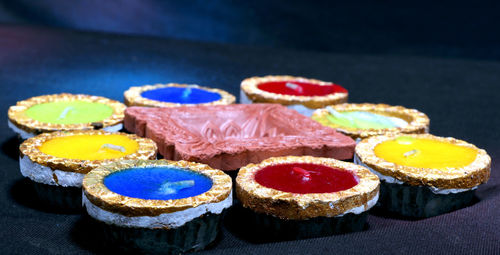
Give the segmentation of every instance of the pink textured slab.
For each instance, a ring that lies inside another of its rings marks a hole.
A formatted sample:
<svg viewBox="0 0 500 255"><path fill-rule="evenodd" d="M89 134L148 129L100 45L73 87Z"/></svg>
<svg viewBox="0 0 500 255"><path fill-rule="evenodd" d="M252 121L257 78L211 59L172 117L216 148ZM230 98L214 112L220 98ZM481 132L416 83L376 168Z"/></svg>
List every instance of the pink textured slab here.
<svg viewBox="0 0 500 255"><path fill-rule="evenodd" d="M233 105L163 108L129 107L125 113L124 125L127 130L141 136L150 138L156 142L160 153L164 158L174 160L185 160L205 163L214 168L225 170L235 170L250 163L258 163L263 160L270 157L292 155L306 155L344 159L349 159L353 157L355 143L352 139L318 123L292 110L277 104L251 104L247 105Z"/></svg>

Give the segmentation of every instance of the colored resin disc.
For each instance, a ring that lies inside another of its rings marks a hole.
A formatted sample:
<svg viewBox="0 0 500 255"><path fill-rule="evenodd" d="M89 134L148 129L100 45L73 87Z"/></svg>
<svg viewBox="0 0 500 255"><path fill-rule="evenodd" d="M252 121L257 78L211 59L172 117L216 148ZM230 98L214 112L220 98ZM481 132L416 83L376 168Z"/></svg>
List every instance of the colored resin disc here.
<svg viewBox="0 0 500 255"><path fill-rule="evenodd" d="M96 130L100 129L111 132L116 132L122 129L122 124L124 115L125 105L117 101L102 97L80 94L61 93L57 94L39 96L20 101L9 108L8 113L9 120L8 124L11 129L24 139L30 138L41 133L59 131Z"/></svg>
<svg viewBox="0 0 500 255"><path fill-rule="evenodd" d="M236 193L243 206L255 212L273 216L285 220L307 220L317 217L339 217L349 213L358 214L362 213L374 206L378 198L380 179L364 167L355 164L328 158L305 156L287 156L285 157L274 157L264 160L258 164L250 164L241 168L236 179Z"/></svg>
<svg viewBox="0 0 500 255"><path fill-rule="evenodd" d="M474 190L489 179L491 166L491 159L485 151L463 141L448 137L438 137L427 134L415 135L396 135L374 136L363 140L357 145L354 162L367 167L379 176L382 182L378 207L387 212L413 218L427 218L459 209L471 204L474 198Z"/></svg>
<svg viewBox="0 0 500 255"><path fill-rule="evenodd" d="M82 202L89 216L100 222L101 228L95 229L96 233L102 231L106 233L103 237L104 242L115 250L119 249L127 253L131 252L139 254L182 254L189 252L201 250L216 239L225 209L230 207L233 202L231 177L219 170L213 169L206 165L183 161L149 160L126 160L104 165L90 172L84 177L82 187L83 191Z"/></svg>
<svg viewBox="0 0 500 255"><path fill-rule="evenodd" d="M366 103L360 104L351 104L348 103L344 104L331 105L321 109L315 110L311 117L314 120L325 126L333 128L349 136L354 139L362 139L373 136L384 134L395 134L399 133L408 134L412 134L427 133L429 126L429 118L424 114L414 109L410 109L400 106L392 106L384 104L370 104Z"/></svg>
<svg viewBox="0 0 500 255"><path fill-rule="evenodd" d="M124 170L111 174L104 179L104 185L111 191L124 196L145 199L155 199L160 200L179 199L191 197L199 195L209 190L212 186L212 182L210 178L199 173L183 169L168 167L148 167L146 168L133 168Z"/></svg>
<svg viewBox="0 0 500 255"><path fill-rule="evenodd" d="M395 183L403 183L413 186L426 186L432 188L435 192L452 189L454 193L475 187L486 182L489 178L491 166L491 159L485 150L480 149L473 145L463 141L449 137L440 137L427 134L390 134L370 137L359 142L356 147L355 162L368 167L373 171L379 174L385 181Z"/></svg>
<svg viewBox="0 0 500 255"><path fill-rule="evenodd" d="M138 150L138 142L125 135L117 134L101 134L85 135L64 136L53 138L43 143L39 148L40 152L50 155L61 158L87 160L100 160L118 158L134 153Z"/></svg>
<svg viewBox="0 0 500 255"><path fill-rule="evenodd" d="M433 168L446 170L448 168L458 168L466 166L472 163L476 158L477 154L477 150L472 148L456 145L448 142L444 142L430 139L402 136L395 139L382 142L375 147L375 155L389 162L392 162L399 165L422 168Z"/></svg>
<svg viewBox="0 0 500 255"><path fill-rule="evenodd" d="M340 191L350 189L358 183L355 176L351 172L337 168L334 168L322 165L298 163L292 163L290 164L283 164L268 166L258 171L255 176L255 180L260 184L267 187L287 192L300 193L304 194L309 193L327 193Z"/></svg>
<svg viewBox="0 0 500 255"><path fill-rule="evenodd" d="M124 93L125 105L130 106L167 107L176 107L184 105L192 106L197 105L225 105L235 103L235 97L224 90L214 88L204 87L192 84L187 84L169 83L167 84L146 85L137 87L131 87L126 91Z"/></svg>
<svg viewBox="0 0 500 255"><path fill-rule="evenodd" d="M59 102L51 102L34 105L26 110L24 114L33 119L45 123L68 124L75 124L96 122L101 121L109 117L113 114L113 109L109 106L105 104L85 101L61 101Z"/></svg>
<svg viewBox="0 0 500 255"><path fill-rule="evenodd" d="M179 227L178 222L186 222L209 212L220 213L225 208L232 204L232 184L231 177L219 170L211 168L207 165L192 162L182 161L154 160L124 160L109 164L103 165L87 174L83 181L84 199L106 211L116 213L126 217L145 216L161 216L153 221L115 221L114 224L136 227L147 226L142 223L150 222L153 228L174 226ZM175 212L180 212L171 216L163 215Z"/></svg>
<svg viewBox="0 0 500 255"><path fill-rule="evenodd" d="M409 124L407 122L399 118L386 116L369 112L363 111L349 111L347 112L338 112L331 114L325 116L326 119L334 124L344 127L362 129L379 129L399 127L403 127Z"/></svg>
<svg viewBox="0 0 500 255"><path fill-rule="evenodd" d="M197 104L208 103L222 99L221 98L221 94L197 88L185 87L187 88L175 87L163 87L165 88L160 88L146 91L142 92L141 96L148 99L164 102L176 103L185 104Z"/></svg>
<svg viewBox="0 0 500 255"><path fill-rule="evenodd" d="M262 90L267 92L285 95L306 96L324 96L329 94L340 93L347 93L347 90L338 85L333 84L329 85L320 85L308 82L299 81L293 80L288 81L280 81L264 82L257 85L258 88Z"/></svg>
<svg viewBox="0 0 500 255"><path fill-rule="evenodd" d="M113 133L100 130L85 130L87 131L54 132L44 133L28 139L21 144L19 148L20 154L20 170L23 176L27 177L33 181L39 183L67 187L81 187L82 179L89 171L102 165L106 165L114 162L133 159L156 159L157 146L152 140L139 137L133 134L117 133Z"/></svg>
<svg viewBox="0 0 500 255"><path fill-rule="evenodd" d="M262 77L252 77L245 79L241 82L240 102L245 104L256 103L276 103L284 105L293 109L307 116L311 114L314 109L322 108L327 106L346 102L348 97L348 91L341 86L333 83L314 79L284 75L271 75Z"/></svg>

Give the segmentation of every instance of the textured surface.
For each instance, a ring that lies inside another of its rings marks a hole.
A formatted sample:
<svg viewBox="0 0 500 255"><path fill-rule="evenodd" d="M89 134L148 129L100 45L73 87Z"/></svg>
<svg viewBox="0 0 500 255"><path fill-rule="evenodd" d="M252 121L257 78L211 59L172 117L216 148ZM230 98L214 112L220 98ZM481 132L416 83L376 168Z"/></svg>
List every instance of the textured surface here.
<svg viewBox="0 0 500 255"><path fill-rule="evenodd" d="M64 92L93 94L121 100L123 93L129 86L162 82L177 82L196 83L225 89L233 94L237 94L241 80L249 76L273 74L290 74L332 81L343 85L350 91L350 102L384 103L418 109L428 115L432 123L430 131L435 135L456 137L486 149L493 159L491 178L488 183L478 189L476 203L466 208L436 217L415 221L392 218L377 214L368 214L366 231L330 237L255 245L240 235L225 222L222 234L205 254L282 254L305 253L313 254L344 253L370 254L377 250L382 253L419 254L464 254L496 253L500 250L499 221L500 201L500 169L497 163L500 152L500 134L497 130L500 125L498 94L495 90L500 81L500 63L495 62L408 57L324 54L309 52L240 47L147 38L62 31L34 28L0 26L0 99L2 119L6 122L8 106L28 97L43 94ZM0 128L1 135L0 208L0 253L57 254L87 254L98 251L91 243L96 241L84 219L79 215L58 214L49 208L41 207L30 195L19 171L16 136L4 123Z"/></svg>
<svg viewBox="0 0 500 255"><path fill-rule="evenodd" d="M257 163L269 157L292 155L298 156L305 155L324 157L330 157L343 160L352 158L355 145L354 140L330 128L325 127L294 111L278 104L241 104L235 105L200 106L196 107L188 106L174 108L168 107L160 108L138 107L128 107L124 121L125 129L138 135L152 139L158 144L159 152L164 158L172 160L187 160L207 164L214 168L225 170L236 170L250 163Z"/></svg>

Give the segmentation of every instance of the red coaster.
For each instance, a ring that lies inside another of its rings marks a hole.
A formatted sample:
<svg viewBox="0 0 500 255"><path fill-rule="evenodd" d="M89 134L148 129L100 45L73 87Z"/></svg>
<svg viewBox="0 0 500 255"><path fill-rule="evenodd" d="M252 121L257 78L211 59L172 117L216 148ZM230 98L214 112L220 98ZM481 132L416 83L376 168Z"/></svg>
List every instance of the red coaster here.
<svg viewBox="0 0 500 255"><path fill-rule="evenodd" d="M297 156L306 155L339 159L352 159L355 145L354 140L314 121L292 110L278 104L251 104L249 105L233 105L163 108L129 107L125 113L124 125L127 130L141 136L150 138L156 142L160 153L165 159L194 161L207 164L214 168L225 170L236 170L250 163L258 163L270 157L293 155Z"/></svg>

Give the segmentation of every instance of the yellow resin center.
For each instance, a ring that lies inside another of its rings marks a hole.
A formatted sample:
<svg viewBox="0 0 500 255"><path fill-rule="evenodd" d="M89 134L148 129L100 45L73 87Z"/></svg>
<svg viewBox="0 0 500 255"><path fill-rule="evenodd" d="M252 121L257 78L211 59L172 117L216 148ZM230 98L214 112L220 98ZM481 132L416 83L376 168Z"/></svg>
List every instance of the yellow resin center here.
<svg viewBox="0 0 500 255"><path fill-rule="evenodd" d="M451 143L421 138L407 137L403 136L395 139L383 142L377 145L374 150L376 156L386 161L405 166L423 168L441 169L454 168L458 168L466 166L470 164L476 159L477 153L475 149L457 145Z"/></svg>
<svg viewBox="0 0 500 255"><path fill-rule="evenodd" d="M136 152L139 146L137 142L126 136L117 134L107 135L100 135L77 135L53 138L43 143L39 148L40 151L46 154L61 158L85 160L99 160L119 158Z"/></svg>

